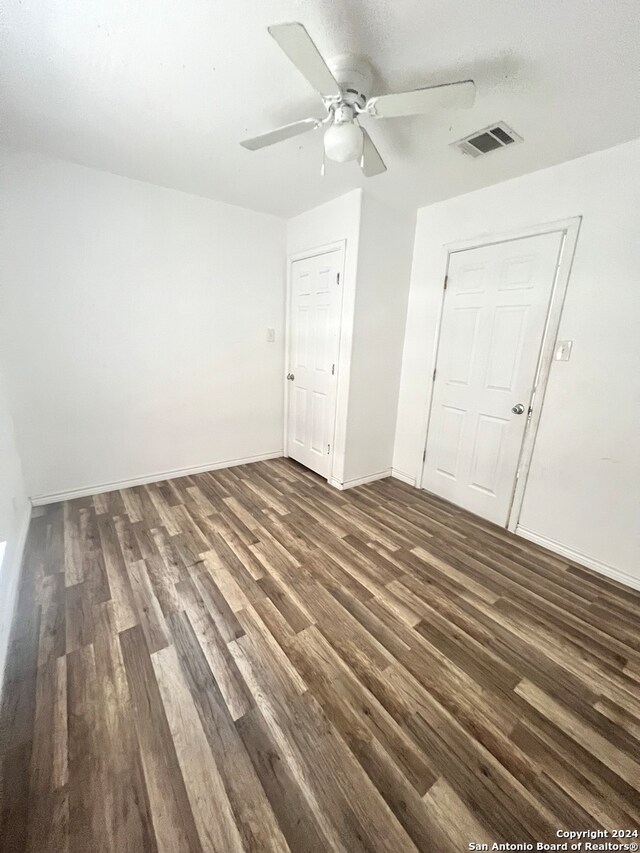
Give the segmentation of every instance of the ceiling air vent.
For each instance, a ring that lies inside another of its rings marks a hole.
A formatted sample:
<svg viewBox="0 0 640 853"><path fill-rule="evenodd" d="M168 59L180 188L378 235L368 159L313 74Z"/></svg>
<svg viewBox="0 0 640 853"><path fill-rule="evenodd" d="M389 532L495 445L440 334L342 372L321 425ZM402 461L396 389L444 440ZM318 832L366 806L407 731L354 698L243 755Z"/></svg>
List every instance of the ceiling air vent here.
<svg viewBox="0 0 640 853"><path fill-rule="evenodd" d="M464 153L476 157L483 155L495 150L524 141L521 137L512 130L503 122L499 122L453 143L452 145L458 148Z"/></svg>

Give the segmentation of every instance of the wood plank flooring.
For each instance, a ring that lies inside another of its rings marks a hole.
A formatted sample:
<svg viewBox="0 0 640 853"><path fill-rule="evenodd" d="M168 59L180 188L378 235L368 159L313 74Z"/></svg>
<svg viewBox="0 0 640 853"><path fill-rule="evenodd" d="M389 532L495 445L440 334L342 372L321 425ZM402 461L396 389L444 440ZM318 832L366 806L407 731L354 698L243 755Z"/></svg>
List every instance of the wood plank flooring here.
<svg viewBox="0 0 640 853"><path fill-rule="evenodd" d="M44 853L253 851L442 852L469 850L469 843L554 841L557 829L637 829L640 821L640 594L566 561L428 495L390 478L340 493L297 464L281 459L80 499L33 511L2 705L2 772L0 850Z"/></svg>

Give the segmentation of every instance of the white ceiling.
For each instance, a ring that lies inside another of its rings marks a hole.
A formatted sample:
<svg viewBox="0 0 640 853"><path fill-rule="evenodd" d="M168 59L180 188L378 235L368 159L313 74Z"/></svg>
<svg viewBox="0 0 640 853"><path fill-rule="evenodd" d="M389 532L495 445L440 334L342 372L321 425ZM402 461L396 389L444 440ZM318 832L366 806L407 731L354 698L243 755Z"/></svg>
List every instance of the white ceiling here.
<svg viewBox="0 0 640 853"><path fill-rule="evenodd" d="M560 162L640 136L640 2L633 0L365 0L139 0L5 0L2 19L2 141L108 171L287 217L360 185L395 203L419 206ZM329 164L327 177L319 177L323 139L316 132L255 153L240 148L238 140L311 114L323 115L321 102L267 33L266 25L289 20L303 21L326 59L347 52L368 55L379 75L377 94L472 77L479 91L474 109L425 117L376 121L368 118L368 128L388 166L388 173L366 181L355 164ZM448 143L501 119L524 137L526 143L474 160L449 147Z"/></svg>

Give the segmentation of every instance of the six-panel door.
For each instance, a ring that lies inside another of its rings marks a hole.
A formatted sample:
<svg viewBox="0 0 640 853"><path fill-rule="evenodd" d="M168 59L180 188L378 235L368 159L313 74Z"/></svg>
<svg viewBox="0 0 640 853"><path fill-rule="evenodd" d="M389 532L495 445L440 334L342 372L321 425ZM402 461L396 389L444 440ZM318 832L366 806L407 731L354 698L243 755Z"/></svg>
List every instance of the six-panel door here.
<svg viewBox="0 0 640 853"><path fill-rule="evenodd" d="M527 418L563 235L557 232L451 253L439 344L422 487L502 526L507 523ZM513 413L512 408L522 405L522 414Z"/></svg>
<svg viewBox="0 0 640 853"><path fill-rule="evenodd" d="M342 251L333 251L296 261L292 264L289 343L289 391L287 446L288 455L324 477L329 477L335 415L335 394L340 322L340 294L339 275L342 263Z"/></svg>

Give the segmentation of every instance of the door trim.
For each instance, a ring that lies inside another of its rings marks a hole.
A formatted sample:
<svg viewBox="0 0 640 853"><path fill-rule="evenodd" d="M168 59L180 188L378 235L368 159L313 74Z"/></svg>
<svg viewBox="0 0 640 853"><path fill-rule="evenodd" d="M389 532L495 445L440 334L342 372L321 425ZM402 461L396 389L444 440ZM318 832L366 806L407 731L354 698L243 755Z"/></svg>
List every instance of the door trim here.
<svg viewBox="0 0 640 853"><path fill-rule="evenodd" d="M298 261L308 259L335 251L341 252L340 269L340 294L338 310L339 317L338 338L338 351L336 357L336 378L331 407L329 431L331 438L331 453L328 482L332 480L334 473L335 447L337 415L337 391L340 374L340 361L342 353L341 338L344 302L345 263L346 255L346 238L341 240L288 254L287 261L285 304L285 337L283 378L284 396L283 455L288 458L288 429L290 398L290 384L286 378L291 354L290 329L292 285L292 274L293 264Z"/></svg>
<svg viewBox="0 0 640 853"><path fill-rule="evenodd" d="M558 232L563 234L558 263L552 289L534 381L531 399L536 401L531 415L527 421L520 452L506 529L515 533L522 506L548 381L564 302L573 262L582 216L578 216L519 229L443 244L442 283L448 273L451 254L478 248ZM435 382L431 378L423 430L423 458L419 470L418 488L423 489L424 470ZM446 291L443 287L438 316L433 354L433 366L437 369L442 324Z"/></svg>

